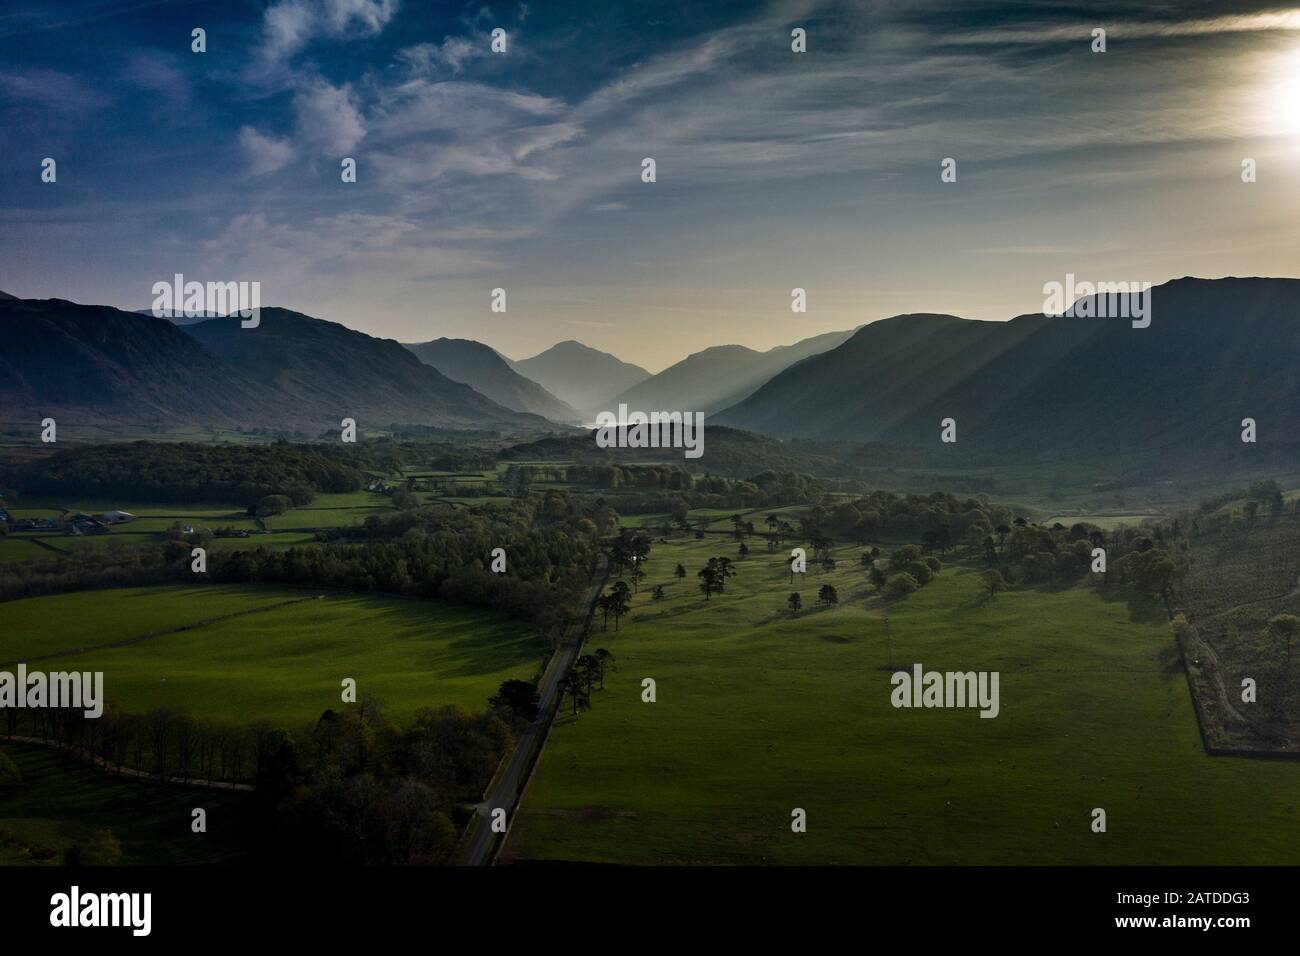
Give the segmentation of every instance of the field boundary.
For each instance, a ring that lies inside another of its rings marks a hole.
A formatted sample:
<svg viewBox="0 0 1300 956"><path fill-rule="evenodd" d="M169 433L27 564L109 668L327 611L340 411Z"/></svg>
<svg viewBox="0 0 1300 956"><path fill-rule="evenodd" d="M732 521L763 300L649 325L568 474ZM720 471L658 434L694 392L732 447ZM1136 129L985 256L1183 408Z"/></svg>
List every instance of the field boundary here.
<svg viewBox="0 0 1300 956"><path fill-rule="evenodd" d="M3 740L37 746L60 752L104 771L107 776L142 782L150 782L228 791L253 792L257 789L253 785L224 781L207 781L202 779L174 777L159 778L156 774L124 767L116 768L100 756L47 739L21 735L6 735Z"/></svg>
<svg viewBox="0 0 1300 956"><path fill-rule="evenodd" d="M324 595L315 595L310 597L296 598L261 607L243 610L200 620L194 623L149 632L122 640L103 644L87 646L13 660L0 662L0 666L6 666L40 661L130 646L155 638L185 631L198 629L229 620L254 614L261 613L315 600Z"/></svg>

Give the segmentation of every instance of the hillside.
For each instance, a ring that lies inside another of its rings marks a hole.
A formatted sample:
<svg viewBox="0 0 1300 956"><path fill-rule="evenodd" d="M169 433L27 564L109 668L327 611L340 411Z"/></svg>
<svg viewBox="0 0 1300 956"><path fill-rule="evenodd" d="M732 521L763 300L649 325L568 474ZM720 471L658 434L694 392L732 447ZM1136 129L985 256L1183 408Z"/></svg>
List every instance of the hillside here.
<svg viewBox="0 0 1300 956"><path fill-rule="evenodd" d="M499 353L478 341L444 338L405 346L424 363L435 368L451 380L469 385L483 395L512 410L537 414L558 422L579 422L580 416L574 409L553 395L540 385L515 371Z"/></svg>
<svg viewBox="0 0 1300 956"><path fill-rule="evenodd" d="M941 315L902 315L868 325L839 347L785 370L748 398L716 416L715 421L779 437L880 441L939 449L940 420L950 416L958 421L958 445L951 450L994 452L1019 457L1108 454L1122 448L1192 456L1212 448L1223 454L1241 454L1241 420L1252 416L1259 424L1259 444L1300 441L1300 371L1294 359L1300 348L1300 279L1179 279L1152 289L1152 324L1135 330L1128 320L1024 315L1007 322L979 322Z"/></svg>
<svg viewBox="0 0 1300 956"><path fill-rule="evenodd" d="M394 422L462 427L491 427L526 430L548 427L543 419L509 410L461 383L451 381L394 340L377 339L339 324L279 308L262 308L260 326L245 330L237 317L211 319L184 327L184 332L249 376L285 394L294 404L316 410L329 427L335 427L343 417L355 418L359 424L386 425Z"/></svg>
<svg viewBox="0 0 1300 956"><path fill-rule="evenodd" d="M717 346L697 352L646 380L639 383L611 400L611 407L624 402L630 410L686 410L703 412L709 415L742 401L778 373L804 359L839 346L852 335L851 331L828 333L762 352L738 345Z"/></svg>
<svg viewBox="0 0 1300 956"><path fill-rule="evenodd" d="M609 407L610 399L649 377L650 373L644 369L572 340L558 343L536 356L512 363L516 371L540 385L578 411L583 417L590 418Z"/></svg>
<svg viewBox="0 0 1300 956"><path fill-rule="evenodd" d="M278 407L277 393L228 365L170 322L105 306L81 305L64 300L25 300L8 298L0 302L0 404L5 422L26 422L34 426L45 415L81 422L200 422L226 426L255 420Z"/></svg>
<svg viewBox="0 0 1300 956"><path fill-rule="evenodd" d="M5 424L34 426L45 416L76 424L260 426L276 428L336 429L343 416L367 425L416 424L526 432L551 430L552 426L540 417L512 411L425 365L395 341L376 339L336 324L279 309L263 309L260 328L242 329L238 317L212 319L182 328L167 319L105 306L82 305L63 300L24 300L0 299L0 404Z"/></svg>

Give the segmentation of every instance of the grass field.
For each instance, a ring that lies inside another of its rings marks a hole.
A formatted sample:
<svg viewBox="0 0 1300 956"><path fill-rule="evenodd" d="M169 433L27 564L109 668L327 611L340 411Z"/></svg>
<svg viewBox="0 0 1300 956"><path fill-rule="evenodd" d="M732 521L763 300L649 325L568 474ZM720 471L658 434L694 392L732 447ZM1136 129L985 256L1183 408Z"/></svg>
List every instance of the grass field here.
<svg viewBox="0 0 1300 956"><path fill-rule="evenodd" d="M735 556L734 542L677 538L651 552L646 580L618 634L594 632L588 646L612 649L619 668L594 695L592 711L558 719L512 830L507 855L517 858L642 863L1068 864L1293 863L1300 852L1300 764L1205 757L1174 641L1161 608L1104 597L1086 585L1061 590L1019 590L986 599L973 568L948 567L922 590L885 609L871 592L853 549L839 549L837 570L790 585L786 556L754 543L725 594L705 602L694 573L712 553ZM993 670L1001 673L1001 716L982 720L974 709L893 709L890 672L917 662L936 670ZM825 580L838 587L838 607L816 608L816 591ZM641 702L641 680L657 680L657 703ZM807 833L791 832L792 809L807 810ZM1108 832L1091 832L1092 809L1106 809ZM785 606L790 591L801 591L805 607L796 617ZM648 593L655 583L667 583L667 600L655 605ZM679 561L689 572L680 584L670 572Z"/></svg>
<svg viewBox="0 0 1300 956"><path fill-rule="evenodd" d="M175 523L201 532L230 527L256 533L259 523L242 508L230 504L196 505L100 500L81 500L66 503L38 498L12 510L14 517L58 517L65 506L96 515L116 508L137 515L134 521L114 525L108 534L80 537L58 533L38 535L55 547L68 552L95 551L156 543ZM264 519L266 527L275 535L256 534L250 538L212 538L209 548L225 550L254 547L281 549L314 542L313 529L342 527L360 523L372 515L390 513L395 509L386 495L364 491L319 495L308 507L292 509L285 514ZM24 533L0 539L0 563L25 561L42 557L52 557L53 553L31 542L32 534Z"/></svg>
<svg viewBox="0 0 1300 956"><path fill-rule="evenodd" d="M113 641L166 628L184 628L125 647L73 653L49 660L41 669L104 671L106 696L134 713L165 704L224 722L266 720L298 725L314 720L327 707L339 708L341 680L354 677L359 691L384 699L389 713L399 720L422 707L452 704L478 712L504 679L531 677L544 651L524 623L485 611L386 597L269 588L212 587L161 587L75 593L22 600L5 605L6 620L23 622L6 630L1 657L5 660ZM196 627L202 619L255 607L274 608Z"/></svg>
<svg viewBox="0 0 1300 956"><path fill-rule="evenodd" d="M34 543L26 537L5 536L0 538L0 562L21 562L44 556L52 556L51 552Z"/></svg>
<svg viewBox="0 0 1300 956"><path fill-rule="evenodd" d="M0 830L12 835L11 840L0 836L0 865L41 864L41 848L54 854L43 862L58 863L69 845L86 842L100 828L111 829L122 845L122 864L162 864L237 863L246 856L247 841L253 837L247 830L247 795L114 779L100 771L46 748L0 741L0 750L16 762L23 777L15 792L0 799ZM201 806L207 811L208 833L196 834L191 831L191 810Z"/></svg>
<svg viewBox="0 0 1300 956"><path fill-rule="evenodd" d="M1055 515L1045 519L1041 523L1049 526L1058 522L1068 527L1079 522L1089 523L1105 531L1110 531L1122 525L1137 527L1145 521L1166 517L1162 514L1153 512L1109 512L1105 513L1067 513Z"/></svg>
<svg viewBox="0 0 1300 956"><path fill-rule="evenodd" d="M164 628L193 626L206 619L275 604L305 596L309 593L259 586L214 585L190 587L146 587L72 592L8 602L2 607L6 623L4 638L0 638L0 660L17 661L36 656L116 642Z"/></svg>

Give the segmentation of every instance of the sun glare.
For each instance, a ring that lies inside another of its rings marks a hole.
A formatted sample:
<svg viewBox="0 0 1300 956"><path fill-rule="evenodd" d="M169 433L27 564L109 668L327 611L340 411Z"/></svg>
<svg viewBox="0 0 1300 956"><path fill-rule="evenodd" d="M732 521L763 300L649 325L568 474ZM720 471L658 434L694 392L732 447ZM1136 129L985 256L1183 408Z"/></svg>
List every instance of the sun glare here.
<svg viewBox="0 0 1300 956"><path fill-rule="evenodd" d="M1275 122L1279 132L1300 135L1300 47L1283 58L1274 95L1274 106Z"/></svg>

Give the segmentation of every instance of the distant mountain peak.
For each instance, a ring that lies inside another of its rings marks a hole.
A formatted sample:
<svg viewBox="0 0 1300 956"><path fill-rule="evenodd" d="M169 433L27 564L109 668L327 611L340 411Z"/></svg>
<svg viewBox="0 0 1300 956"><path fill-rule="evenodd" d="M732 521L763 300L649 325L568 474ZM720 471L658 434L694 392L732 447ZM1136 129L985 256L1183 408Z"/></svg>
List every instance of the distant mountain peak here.
<svg viewBox="0 0 1300 956"><path fill-rule="evenodd" d="M577 410L583 417L590 417L607 406L612 397L651 376L647 370L574 340L565 340L532 357L512 363L516 371L544 387L549 392Z"/></svg>
<svg viewBox="0 0 1300 956"><path fill-rule="evenodd" d="M557 422L577 422L582 418L576 410L524 375L492 348L476 340L442 337L428 342L403 345L423 363L436 369L451 380L466 384L499 404L516 411L538 414Z"/></svg>

